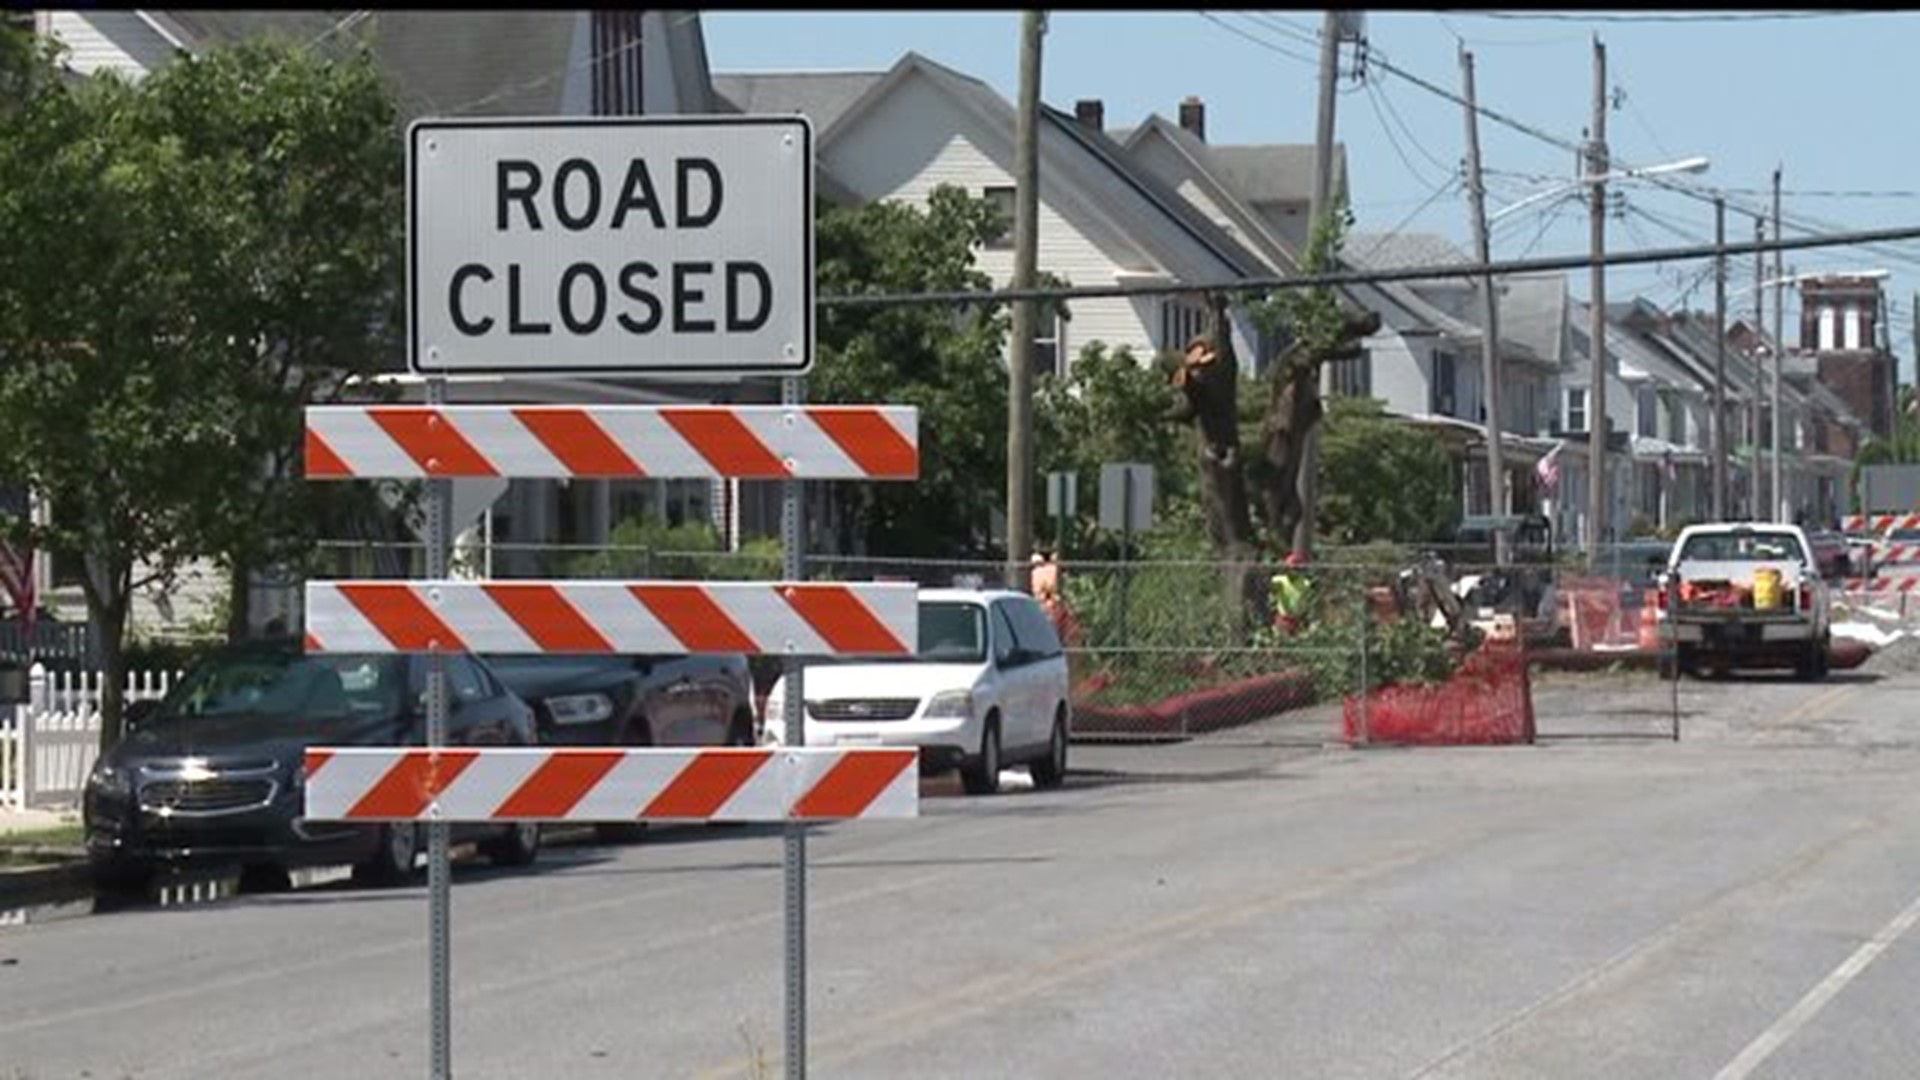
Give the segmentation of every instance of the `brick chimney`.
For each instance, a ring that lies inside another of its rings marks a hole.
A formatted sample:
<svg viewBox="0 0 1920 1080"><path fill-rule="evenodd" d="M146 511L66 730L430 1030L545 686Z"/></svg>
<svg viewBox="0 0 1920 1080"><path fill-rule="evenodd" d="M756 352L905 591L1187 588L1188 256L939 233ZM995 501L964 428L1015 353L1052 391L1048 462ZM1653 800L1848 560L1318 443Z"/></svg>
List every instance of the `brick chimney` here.
<svg viewBox="0 0 1920 1080"><path fill-rule="evenodd" d="M1190 95L1183 100L1179 108L1179 126L1201 141L1205 142L1205 106L1199 97Z"/></svg>
<svg viewBox="0 0 1920 1080"><path fill-rule="evenodd" d="M1075 102L1075 115L1078 122L1095 131L1102 131L1104 124L1104 107L1101 99L1080 99Z"/></svg>

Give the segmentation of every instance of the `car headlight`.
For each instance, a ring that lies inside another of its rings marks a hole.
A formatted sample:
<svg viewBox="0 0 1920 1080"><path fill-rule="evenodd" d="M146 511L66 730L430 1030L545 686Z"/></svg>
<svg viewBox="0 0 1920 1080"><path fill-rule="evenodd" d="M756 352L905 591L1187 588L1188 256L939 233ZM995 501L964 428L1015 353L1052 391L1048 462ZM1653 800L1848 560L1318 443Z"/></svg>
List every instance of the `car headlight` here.
<svg viewBox="0 0 1920 1080"><path fill-rule="evenodd" d="M554 696L544 701L556 725L569 725L601 722L611 718L614 714L613 701L608 695L597 693Z"/></svg>
<svg viewBox="0 0 1920 1080"><path fill-rule="evenodd" d="M104 758L97 760L88 780L88 787L95 792L104 795L126 797L130 796L132 787L130 770L115 766Z"/></svg>
<svg viewBox="0 0 1920 1080"><path fill-rule="evenodd" d="M929 719L963 719L970 718L973 712L973 696L969 690L950 690L936 694L929 702L924 715Z"/></svg>

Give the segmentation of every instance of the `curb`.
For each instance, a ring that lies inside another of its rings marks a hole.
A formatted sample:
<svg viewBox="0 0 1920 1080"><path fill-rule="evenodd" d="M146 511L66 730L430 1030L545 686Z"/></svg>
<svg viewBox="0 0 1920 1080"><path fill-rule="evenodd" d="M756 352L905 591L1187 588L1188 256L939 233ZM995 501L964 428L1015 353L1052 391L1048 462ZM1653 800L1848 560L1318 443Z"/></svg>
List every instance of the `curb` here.
<svg viewBox="0 0 1920 1080"><path fill-rule="evenodd" d="M90 866L85 858L70 858L63 861L36 866L0 867L0 907L23 906L34 903L80 898L91 892Z"/></svg>

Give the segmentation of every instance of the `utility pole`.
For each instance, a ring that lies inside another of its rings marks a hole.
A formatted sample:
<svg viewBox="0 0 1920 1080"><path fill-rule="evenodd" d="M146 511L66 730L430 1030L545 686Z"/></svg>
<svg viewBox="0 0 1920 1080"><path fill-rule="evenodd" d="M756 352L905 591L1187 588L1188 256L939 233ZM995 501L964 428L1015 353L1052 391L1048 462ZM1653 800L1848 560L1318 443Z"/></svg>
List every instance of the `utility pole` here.
<svg viewBox="0 0 1920 1080"><path fill-rule="evenodd" d="M1331 212L1338 53L1340 38L1340 19L1338 10L1327 9L1321 30L1320 73L1314 178L1309 213L1309 238L1314 226ZM1292 540L1292 551L1303 556L1310 555L1316 526L1319 452L1321 423L1316 423L1308 433L1298 483L1302 512ZM1320 395L1320 386L1316 383L1310 385L1310 396L1317 400ZM1327 272L1336 268L1330 265L1320 269ZM1324 379L1327 373L1323 369L1319 376Z"/></svg>
<svg viewBox="0 0 1920 1080"><path fill-rule="evenodd" d="M1589 341L1591 365L1589 400L1588 568L1598 566L1600 545L1606 534L1607 488L1607 438L1605 322L1605 268L1604 259L1606 203L1604 178L1610 165L1605 133L1607 102L1606 58L1605 45L1594 36L1592 124L1588 169L1591 180L1590 221L1591 287Z"/></svg>
<svg viewBox="0 0 1920 1080"><path fill-rule="evenodd" d="M1750 448L1749 504L1748 521L1764 521L1769 517L1768 502L1763 496L1761 477L1761 448L1764 365L1756 352L1753 363L1753 387L1747 415L1748 444ZM1755 295L1755 326L1764 329L1765 253L1756 252L1754 269ZM1755 216L1756 241L1764 242L1767 236L1764 217ZM1780 343L1776 341L1771 352L1777 351Z"/></svg>
<svg viewBox="0 0 1920 1080"><path fill-rule="evenodd" d="M1013 302L1009 368L1006 540L1007 587L1026 591L1031 585L1025 566L1032 544L1032 499L1033 349L1037 320L1036 302L1030 299ZM1011 288L1028 290L1034 286L1037 271L1038 167L1038 128L1040 117L1041 50L1046 18L1045 12L1027 11L1022 20L1015 164L1014 257Z"/></svg>
<svg viewBox="0 0 1920 1080"><path fill-rule="evenodd" d="M1782 254L1776 250L1774 254L1774 346L1772 360L1771 399L1771 488L1777 510L1775 520L1784 523L1792 520L1789 494L1782 484L1782 429L1784 420L1781 401L1781 384L1783 369L1783 355L1786 350L1783 319L1785 283L1782 279ZM1776 166L1773 175L1773 231L1775 241L1781 239L1781 195L1782 167Z"/></svg>
<svg viewBox="0 0 1920 1080"><path fill-rule="evenodd" d="M1716 195L1714 200L1716 225L1715 240L1718 251L1715 262L1716 304L1716 332L1713 395L1712 439L1714 452L1712 464L1712 510L1715 521L1728 521L1728 454L1726 420L1726 289L1727 269L1725 251L1725 204L1723 196Z"/></svg>
<svg viewBox="0 0 1920 1080"><path fill-rule="evenodd" d="M1503 460L1500 367L1497 321L1497 297L1491 273L1481 279L1483 327L1482 342L1485 422L1489 477L1489 512L1497 517L1511 512ZM1476 256L1483 265L1491 262L1489 231L1485 213L1485 197L1478 135L1473 56L1463 45L1460 49L1465 107L1468 183ZM1494 529L1496 564L1504 566L1510 562L1510 538L1505 529Z"/></svg>

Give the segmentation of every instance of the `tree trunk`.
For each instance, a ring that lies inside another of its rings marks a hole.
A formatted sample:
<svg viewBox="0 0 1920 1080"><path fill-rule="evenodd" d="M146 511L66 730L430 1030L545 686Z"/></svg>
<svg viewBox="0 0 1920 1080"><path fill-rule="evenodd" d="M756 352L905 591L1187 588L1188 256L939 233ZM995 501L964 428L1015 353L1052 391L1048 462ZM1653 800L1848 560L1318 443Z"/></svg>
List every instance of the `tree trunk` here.
<svg viewBox="0 0 1920 1080"><path fill-rule="evenodd" d="M1223 602L1235 614L1240 636L1263 619L1264 591L1258 588L1258 569L1254 562L1253 533L1238 428L1238 367L1224 297L1211 298L1210 338L1214 357L1209 363L1185 363L1177 380L1186 402L1170 416L1175 419L1191 419L1199 436L1199 469L1202 499L1210 540L1224 567Z"/></svg>
<svg viewBox="0 0 1920 1080"><path fill-rule="evenodd" d="M123 735L124 695L127 673L124 640L130 603L131 567L109 566L100 574L100 561L90 555L86 560L88 570L83 590L86 599L93 634L97 640L103 680L100 708L101 717L99 749L103 753L115 745Z"/></svg>
<svg viewBox="0 0 1920 1080"><path fill-rule="evenodd" d="M240 643L250 637L250 622L251 568L245 561L235 558L229 572L229 600L225 632L228 643Z"/></svg>
<svg viewBox="0 0 1920 1080"><path fill-rule="evenodd" d="M1380 329L1380 316L1374 311L1344 314L1338 341L1317 350L1302 341L1288 347L1275 361L1271 375L1269 405L1263 426L1264 453L1272 468L1264 498L1269 524L1282 544L1290 544L1304 513L1300 492L1307 436L1325 415L1317 390L1324 363L1359 356L1358 341Z"/></svg>

